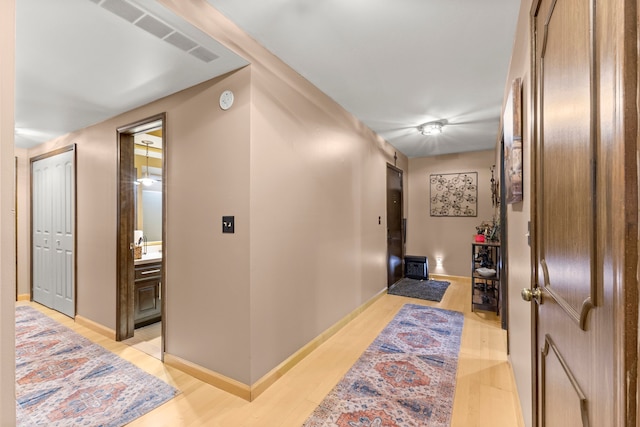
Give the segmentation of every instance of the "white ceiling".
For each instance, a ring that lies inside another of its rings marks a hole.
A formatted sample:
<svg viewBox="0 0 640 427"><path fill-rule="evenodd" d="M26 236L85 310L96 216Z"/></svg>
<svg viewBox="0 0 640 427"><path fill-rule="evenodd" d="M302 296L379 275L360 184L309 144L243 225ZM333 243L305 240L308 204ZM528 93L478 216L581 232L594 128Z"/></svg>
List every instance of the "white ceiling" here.
<svg viewBox="0 0 640 427"><path fill-rule="evenodd" d="M246 61L233 53L153 0L138 0L127 2L121 0L17 0L16 56L16 146L29 147L66 133L86 127L246 65ZM146 24L156 24L145 27L158 30L157 36L140 27ZM115 14L113 10L123 12L129 20ZM177 47L168 41L176 42L184 48ZM206 62L217 54L218 58Z"/></svg>
<svg viewBox="0 0 640 427"><path fill-rule="evenodd" d="M515 0L295 0L206 0L211 4L398 149L411 157L493 148L497 139L500 113L520 2ZM416 129L420 124L438 120L448 122L443 134L436 136L423 136Z"/></svg>
<svg viewBox="0 0 640 427"><path fill-rule="evenodd" d="M513 0L206 0L249 34L398 149L410 157L417 157L494 148L497 139L501 106L520 2ZM121 6L125 0L21 0L17 2L17 26L16 145L26 147L92 124L245 65L244 61L152 0L126 0L133 5L182 33L220 58L207 63L153 35L109 11L104 7ZM444 133L436 136L421 136L416 126L433 120L445 121Z"/></svg>

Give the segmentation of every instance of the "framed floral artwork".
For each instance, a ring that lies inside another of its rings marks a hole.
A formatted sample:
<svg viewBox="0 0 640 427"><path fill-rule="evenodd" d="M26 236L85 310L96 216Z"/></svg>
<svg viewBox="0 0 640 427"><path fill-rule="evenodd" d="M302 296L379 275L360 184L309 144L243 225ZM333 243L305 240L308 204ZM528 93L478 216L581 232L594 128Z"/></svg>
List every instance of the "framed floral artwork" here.
<svg viewBox="0 0 640 427"><path fill-rule="evenodd" d="M477 217L477 172L460 172L462 173L431 174L429 178L430 182L430 215L437 217Z"/></svg>
<svg viewBox="0 0 640 427"><path fill-rule="evenodd" d="M523 162L521 92L521 79L518 78L513 81L505 107L503 118L504 160L504 173L505 199L508 204L517 203L523 201Z"/></svg>

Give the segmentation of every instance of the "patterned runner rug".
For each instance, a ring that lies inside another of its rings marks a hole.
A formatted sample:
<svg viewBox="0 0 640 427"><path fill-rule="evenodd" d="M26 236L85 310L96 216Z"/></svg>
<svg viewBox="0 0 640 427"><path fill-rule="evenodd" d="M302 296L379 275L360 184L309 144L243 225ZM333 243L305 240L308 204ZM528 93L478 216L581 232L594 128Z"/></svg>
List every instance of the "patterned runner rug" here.
<svg viewBox="0 0 640 427"><path fill-rule="evenodd" d="M405 427L421 426L440 427L449 426L453 403L460 339L464 317L462 313L425 306L406 304L305 422L304 427L334 426L345 427Z"/></svg>
<svg viewBox="0 0 640 427"><path fill-rule="evenodd" d="M18 426L122 426L146 413L175 396L178 390L123 359L28 306L17 306L16 311L16 409Z"/></svg>

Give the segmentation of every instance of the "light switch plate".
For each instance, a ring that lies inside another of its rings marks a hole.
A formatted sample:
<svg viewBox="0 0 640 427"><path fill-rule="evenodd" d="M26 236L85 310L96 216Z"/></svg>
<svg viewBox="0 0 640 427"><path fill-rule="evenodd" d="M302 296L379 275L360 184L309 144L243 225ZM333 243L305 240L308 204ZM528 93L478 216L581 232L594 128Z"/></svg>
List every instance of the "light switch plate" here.
<svg viewBox="0 0 640 427"><path fill-rule="evenodd" d="M225 233L234 233L234 216L223 216L222 219L222 232Z"/></svg>

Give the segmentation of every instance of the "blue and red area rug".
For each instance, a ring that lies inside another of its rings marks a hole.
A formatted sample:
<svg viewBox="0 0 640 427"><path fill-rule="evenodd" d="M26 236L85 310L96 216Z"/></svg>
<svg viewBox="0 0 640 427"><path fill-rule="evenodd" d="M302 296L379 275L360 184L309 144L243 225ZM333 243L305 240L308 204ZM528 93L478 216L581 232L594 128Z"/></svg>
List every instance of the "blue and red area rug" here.
<svg viewBox="0 0 640 427"><path fill-rule="evenodd" d="M304 427L336 426L343 427L411 427L415 426L444 427L450 425L455 387L458 356L464 317L462 313L420 305L406 304L323 401L306 421Z"/></svg>
<svg viewBox="0 0 640 427"><path fill-rule="evenodd" d="M16 410L18 426L122 426L172 398L178 393L176 389L125 360L88 340L31 307L20 306L16 308Z"/></svg>

